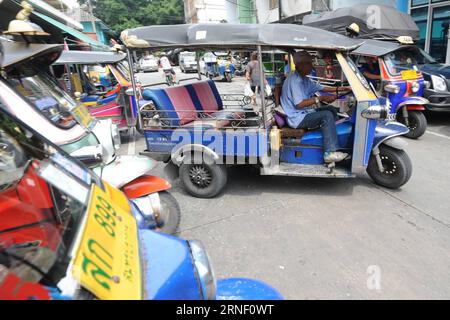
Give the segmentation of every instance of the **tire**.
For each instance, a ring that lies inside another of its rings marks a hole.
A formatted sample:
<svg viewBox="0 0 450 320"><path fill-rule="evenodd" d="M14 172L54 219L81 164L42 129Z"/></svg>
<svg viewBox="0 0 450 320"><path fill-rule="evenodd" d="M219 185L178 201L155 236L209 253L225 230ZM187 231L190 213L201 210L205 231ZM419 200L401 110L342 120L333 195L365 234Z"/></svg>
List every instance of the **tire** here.
<svg viewBox="0 0 450 320"><path fill-rule="evenodd" d="M420 137L425 133L427 126L427 120L425 116L422 111L410 110L412 111L408 111L408 116L409 124L408 128L411 130L406 134L404 136L411 139L416 139ZM397 114L397 119L400 123L405 124L405 121L401 111Z"/></svg>
<svg viewBox="0 0 450 320"><path fill-rule="evenodd" d="M158 230L164 233L173 235L177 232L181 219L181 211L179 205L177 201L169 192L165 191L159 192L161 207L161 211L159 219L157 219Z"/></svg>
<svg viewBox="0 0 450 320"><path fill-rule="evenodd" d="M367 169L367 172L374 182L384 187L392 189L397 189L404 185L410 178L412 174L412 164L410 159L406 152L402 150L395 149L385 145L379 146L380 152L380 156L382 160L383 166L386 170L385 172L380 172L374 155L371 155Z"/></svg>
<svg viewBox="0 0 450 320"><path fill-rule="evenodd" d="M179 176L186 191L192 195L199 198L213 198L225 188L227 181L227 171L225 165L212 164L208 164L204 162L200 164L193 164L188 161L186 163L182 164L179 169ZM196 177L201 178L206 178L206 181L195 182Z"/></svg>

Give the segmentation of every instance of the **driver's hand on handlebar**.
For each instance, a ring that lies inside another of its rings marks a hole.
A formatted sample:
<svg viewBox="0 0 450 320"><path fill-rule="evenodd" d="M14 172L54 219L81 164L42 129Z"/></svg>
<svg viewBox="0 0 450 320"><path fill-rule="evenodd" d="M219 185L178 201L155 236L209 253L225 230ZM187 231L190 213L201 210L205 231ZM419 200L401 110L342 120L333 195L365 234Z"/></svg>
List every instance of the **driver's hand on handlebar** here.
<svg viewBox="0 0 450 320"><path fill-rule="evenodd" d="M328 103L332 103L338 98L335 96L325 96L321 95L323 96L319 96L319 100L322 102Z"/></svg>
<svg viewBox="0 0 450 320"><path fill-rule="evenodd" d="M343 86L338 88L340 92L341 91L352 91L352 90L351 86Z"/></svg>

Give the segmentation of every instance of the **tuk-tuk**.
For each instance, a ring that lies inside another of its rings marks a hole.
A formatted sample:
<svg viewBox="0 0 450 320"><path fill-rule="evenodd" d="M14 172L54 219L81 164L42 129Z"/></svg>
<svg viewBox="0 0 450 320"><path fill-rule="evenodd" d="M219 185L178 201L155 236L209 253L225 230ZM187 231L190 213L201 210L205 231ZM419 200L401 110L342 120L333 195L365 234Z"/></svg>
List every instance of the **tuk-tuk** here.
<svg viewBox="0 0 450 320"><path fill-rule="evenodd" d="M137 116L138 107L133 94L127 95L127 90L131 88L131 74L128 68L128 63L125 62L126 54L121 52L70 51L63 51L60 57L53 65L53 69L60 68L64 68L58 72L60 79L67 78L72 82L72 91L66 90L73 96L81 94L79 98L88 109L93 116L99 119L111 119L118 127L120 131L128 131L135 127L140 131L139 120ZM100 80L100 76L97 76L93 79L89 72L94 68L105 68L110 75L108 81L105 80L102 85L94 84Z"/></svg>
<svg viewBox="0 0 450 320"><path fill-rule="evenodd" d="M242 50L258 52L261 71L263 75L261 56L262 50L282 50L289 52L304 50L317 54L325 50L331 52L344 79L343 84L351 86L354 92L340 92L338 96L348 96L347 111L336 124L340 149L351 156L348 161L324 164L322 133L318 130L291 129L267 100L263 89L261 91L258 111L238 104L230 106L229 95L220 95L214 82L209 80L168 88L142 87L142 96L152 107L142 115L147 146L146 154L159 160L173 163L186 190L196 197L213 197L225 188L227 178L226 165L259 165L262 175L271 175L334 178L349 178L366 171L377 184L394 189L401 187L409 180L412 172L412 164L404 149L405 143L399 136L408 132L408 127L396 122L386 121L388 111L385 98L377 96L348 55L353 50L360 46L363 41L350 39L344 36L309 27L286 24L248 24L244 25L226 24L194 24L171 26L152 26L126 30L122 34L122 40L129 50L140 48L150 51L177 47L192 51L208 48L217 48L237 51ZM264 88L264 78L259 86Z"/></svg>
<svg viewBox="0 0 450 320"><path fill-rule="evenodd" d="M88 299L129 300L154 299L190 300L201 299L282 299L281 295L274 289L261 281L242 278L232 278L216 280L207 252L200 241L189 241L141 228L146 216L121 192L102 180L89 169L21 121L0 108L0 300Z"/></svg>
<svg viewBox="0 0 450 320"><path fill-rule="evenodd" d="M390 115L389 119L398 121L404 124L409 128L409 132L405 134L406 137L416 139L425 133L427 126L427 121L423 113L428 100L422 97L425 89L425 82L422 74L419 69L416 58L420 52L418 48L412 45L406 45L396 42L392 42L366 39L362 45L351 53L355 58L356 63L358 67L363 68L372 60L380 80L368 81L373 83L378 94L387 98L391 106Z"/></svg>
<svg viewBox="0 0 450 320"><path fill-rule="evenodd" d="M319 14L311 14L304 17L302 23L307 26L315 27L349 36L364 42L365 43L352 53L362 56L361 61L365 59L374 59L378 60L381 77L378 92L388 98L391 105L391 117L406 125L410 131L404 135L407 137L415 139L423 135L427 126L427 121L422 112L429 101L421 97L426 89L424 79L417 61L417 55L420 49L413 47L413 41L419 39L419 28L409 14L401 12L392 6L379 4L375 6L370 4L356 4L351 7L345 7L330 11L323 12Z"/></svg>
<svg viewBox="0 0 450 320"><path fill-rule="evenodd" d="M3 58L0 64L2 72L0 76L0 106L16 116L54 143L58 145L68 153L84 162L100 176L114 186L123 190L131 200L147 214L148 228L157 228L164 232L175 233L178 227L180 220L181 211L176 200L168 191L172 186L164 179L149 175L150 171L156 166L156 162L144 156L129 155L119 156L115 152L120 146L120 136L116 126L109 120L97 120L91 116L84 105L73 99L59 87L53 76L49 71L49 66L60 56L63 45L55 45L27 43L0 40Z"/></svg>

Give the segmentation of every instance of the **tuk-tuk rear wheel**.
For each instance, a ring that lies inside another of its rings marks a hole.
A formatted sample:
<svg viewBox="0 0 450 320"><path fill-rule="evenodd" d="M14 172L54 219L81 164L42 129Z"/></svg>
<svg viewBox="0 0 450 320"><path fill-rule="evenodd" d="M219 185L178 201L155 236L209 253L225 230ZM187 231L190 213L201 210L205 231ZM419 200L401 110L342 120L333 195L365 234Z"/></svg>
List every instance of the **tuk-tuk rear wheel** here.
<svg viewBox="0 0 450 320"><path fill-rule="evenodd" d="M179 169L179 176L184 187L187 192L196 197L203 198L212 198L221 192L225 187L227 180L227 173L225 165L211 164L206 163L194 164L188 162L181 165Z"/></svg>
<svg viewBox="0 0 450 320"><path fill-rule="evenodd" d="M382 144L379 148L380 150L380 156L384 171L380 172L375 156L371 155L367 169L367 172L374 181L376 183L387 188L394 189L400 188L403 185L409 180L412 174L412 163L405 151L392 148Z"/></svg>

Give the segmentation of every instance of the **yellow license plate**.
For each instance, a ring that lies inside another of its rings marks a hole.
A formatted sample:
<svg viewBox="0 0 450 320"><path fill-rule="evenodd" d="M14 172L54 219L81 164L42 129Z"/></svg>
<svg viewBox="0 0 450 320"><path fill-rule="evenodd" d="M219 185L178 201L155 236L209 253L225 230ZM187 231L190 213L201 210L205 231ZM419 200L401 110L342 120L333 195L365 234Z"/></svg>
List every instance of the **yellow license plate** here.
<svg viewBox="0 0 450 320"><path fill-rule="evenodd" d="M418 77L417 72L416 70L405 70L401 71L402 80L412 80L417 78Z"/></svg>
<svg viewBox="0 0 450 320"><path fill-rule="evenodd" d="M79 281L83 287L95 295L98 299L119 300L127 299L137 300L142 298L142 285L136 220L131 214L115 204L105 191L100 189L97 185L93 185L89 205L85 229L79 241L79 245L73 259L72 275Z"/></svg>
<svg viewBox="0 0 450 320"><path fill-rule="evenodd" d="M71 112L77 121L81 123L84 127L89 128L90 128L91 125L94 119L90 113L89 112L85 105L81 104L78 105L78 106L74 108Z"/></svg>

